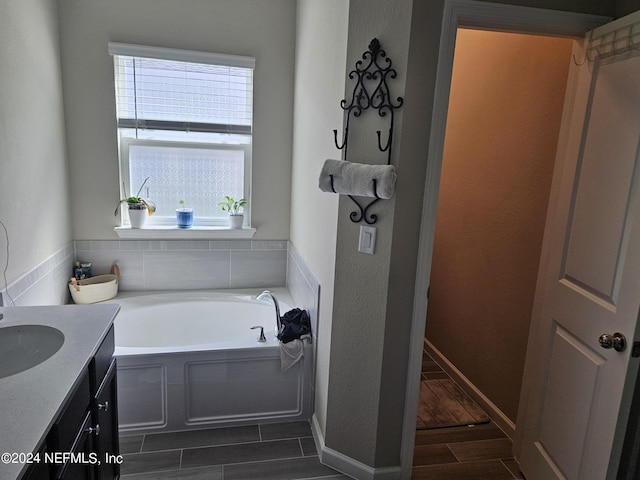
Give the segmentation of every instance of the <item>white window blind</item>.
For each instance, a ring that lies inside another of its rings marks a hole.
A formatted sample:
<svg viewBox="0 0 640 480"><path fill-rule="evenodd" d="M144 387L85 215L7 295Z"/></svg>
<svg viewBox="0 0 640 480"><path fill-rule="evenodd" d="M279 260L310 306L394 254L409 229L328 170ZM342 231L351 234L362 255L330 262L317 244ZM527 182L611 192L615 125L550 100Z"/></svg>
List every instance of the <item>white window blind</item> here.
<svg viewBox="0 0 640 480"><path fill-rule="evenodd" d="M196 224L213 224L227 217L216 205L226 195L249 199L249 189L252 123L253 76L254 58L115 43L109 43L109 51L114 57L117 123L120 139L121 180L134 194L148 175L149 198L157 203L157 212L151 223L173 223L176 209L179 199L195 209Z"/></svg>
<svg viewBox="0 0 640 480"><path fill-rule="evenodd" d="M124 128L251 135L252 119L253 58L241 57L147 47L110 43L109 50L114 56L118 127ZM198 63L183 59L197 59Z"/></svg>

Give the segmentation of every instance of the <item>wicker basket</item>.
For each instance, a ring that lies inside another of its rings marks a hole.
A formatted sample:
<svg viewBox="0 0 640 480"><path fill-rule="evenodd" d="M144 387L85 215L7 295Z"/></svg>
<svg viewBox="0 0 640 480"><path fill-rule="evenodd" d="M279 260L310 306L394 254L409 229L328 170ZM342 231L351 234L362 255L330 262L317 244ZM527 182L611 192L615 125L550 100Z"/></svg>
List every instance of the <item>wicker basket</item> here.
<svg viewBox="0 0 640 480"><path fill-rule="evenodd" d="M100 275L79 281L72 277L69 283L69 289L74 302L77 304L90 304L114 298L118 292L118 286L120 275L118 264L114 264L111 268L111 274Z"/></svg>

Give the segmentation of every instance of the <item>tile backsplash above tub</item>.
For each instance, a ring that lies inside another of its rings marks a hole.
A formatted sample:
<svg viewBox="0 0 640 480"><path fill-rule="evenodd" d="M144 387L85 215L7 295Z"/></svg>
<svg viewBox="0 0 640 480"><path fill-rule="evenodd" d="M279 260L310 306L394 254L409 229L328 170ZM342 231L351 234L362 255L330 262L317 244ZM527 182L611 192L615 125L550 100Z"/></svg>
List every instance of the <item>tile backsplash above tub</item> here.
<svg viewBox="0 0 640 480"><path fill-rule="evenodd" d="M287 285L287 241L273 240L166 240L102 240L92 241L80 240L75 242L76 260L92 262L92 275L108 273L113 262L119 263L121 274L120 290L176 290L275 287Z"/></svg>
<svg viewBox="0 0 640 480"><path fill-rule="evenodd" d="M0 287L0 306L23 306L58 305L67 303L70 297L67 285L72 271L74 251L72 243L68 243L46 259L22 275L5 289L4 281Z"/></svg>

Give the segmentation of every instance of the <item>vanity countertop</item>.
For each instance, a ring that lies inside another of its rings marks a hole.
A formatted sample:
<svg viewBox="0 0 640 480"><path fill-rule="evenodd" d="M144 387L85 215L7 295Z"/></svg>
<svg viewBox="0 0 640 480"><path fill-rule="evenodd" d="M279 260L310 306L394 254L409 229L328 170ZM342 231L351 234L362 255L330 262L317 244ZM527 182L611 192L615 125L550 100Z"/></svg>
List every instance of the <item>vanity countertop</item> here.
<svg viewBox="0 0 640 480"><path fill-rule="evenodd" d="M3 327L26 325L46 325L60 330L65 336L63 345L52 357L31 369L0 379L0 453L34 453L44 440L49 430L98 348L108 332L120 308L116 303L95 305L75 305L28 307L0 307L0 312L4 317L0 322L0 335ZM16 480L28 466L18 463L5 463L4 458L0 463L0 480Z"/></svg>

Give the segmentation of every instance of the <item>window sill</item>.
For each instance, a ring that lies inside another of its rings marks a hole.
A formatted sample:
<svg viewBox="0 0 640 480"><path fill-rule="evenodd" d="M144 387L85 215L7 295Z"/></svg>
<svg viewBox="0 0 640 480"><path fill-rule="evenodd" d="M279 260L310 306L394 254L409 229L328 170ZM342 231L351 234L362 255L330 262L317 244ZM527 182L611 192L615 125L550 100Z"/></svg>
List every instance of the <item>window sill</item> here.
<svg viewBox="0 0 640 480"><path fill-rule="evenodd" d="M201 226L184 229L173 226L159 227L133 228L126 226L122 226L113 228L119 238L126 239L161 240L178 239L182 240L187 239L249 239L253 237L256 231L256 228L245 227L241 229L231 229L227 227L207 227Z"/></svg>

